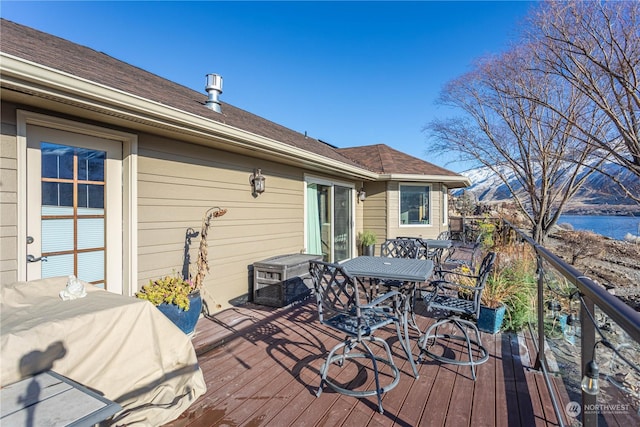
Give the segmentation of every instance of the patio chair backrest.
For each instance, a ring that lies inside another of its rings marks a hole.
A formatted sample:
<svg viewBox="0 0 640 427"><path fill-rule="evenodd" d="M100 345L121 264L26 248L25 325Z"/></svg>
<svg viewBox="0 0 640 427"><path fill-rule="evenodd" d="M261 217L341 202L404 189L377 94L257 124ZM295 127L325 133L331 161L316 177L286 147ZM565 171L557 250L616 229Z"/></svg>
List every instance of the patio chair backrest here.
<svg viewBox="0 0 640 427"><path fill-rule="evenodd" d="M362 289L357 279L348 275L340 265L321 261L310 261L310 273L314 286L320 323L324 323L326 319L331 319L338 315L351 316L359 317L360 313L360 301Z"/></svg>
<svg viewBox="0 0 640 427"><path fill-rule="evenodd" d="M483 259L479 268L475 286L476 290L474 293L474 300L476 315L476 319L479 315L481 295L484 290L490 272L494 265L496 257L496 252L489 252Z"/></svg>
<svg viewBox="0 0 640 427"><path fill-rule="evenodd" d="M395 239L387 239L381 245L381 256L395 258L407 258L416 259L419 254L420 248L415 239L407 238L397 238Z"/></svg>
<svg viewBox="0 0 640 427"><path fill-rule="evenodd" d="M451 235L450 231L443 231L437 235L437 240L449 240L451 239Z"/></svg>

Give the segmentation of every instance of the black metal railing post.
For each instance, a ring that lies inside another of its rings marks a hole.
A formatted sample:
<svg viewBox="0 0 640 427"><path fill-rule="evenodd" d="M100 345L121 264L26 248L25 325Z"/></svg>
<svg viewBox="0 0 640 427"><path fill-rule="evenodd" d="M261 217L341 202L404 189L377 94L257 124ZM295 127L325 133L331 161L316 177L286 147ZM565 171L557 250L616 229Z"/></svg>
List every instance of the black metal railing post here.
<svg viewBox="0 0 640 427"><path fill-rule="evenodd" d="M581 376L584 377L587 364L593 359L593 351L595 344L595 326L587 312L592 313L595 319L594 302L589 297L583 296L584 307L581 305L580 315L581 329ZM589 409L595 407L597 396L586 393L582 390L582 425L585 427L597 426L597 419L598 421L597 411Z"/></svg>
<svg viewBox="0 0 640 427"><path fill-rule="evenodd" d="M542 258L536 251L537 269L538 278L537 283L537 317L538 339L538 352L534 368L540 370L545 362L545 346L544 323L544 271Z"/></svg>

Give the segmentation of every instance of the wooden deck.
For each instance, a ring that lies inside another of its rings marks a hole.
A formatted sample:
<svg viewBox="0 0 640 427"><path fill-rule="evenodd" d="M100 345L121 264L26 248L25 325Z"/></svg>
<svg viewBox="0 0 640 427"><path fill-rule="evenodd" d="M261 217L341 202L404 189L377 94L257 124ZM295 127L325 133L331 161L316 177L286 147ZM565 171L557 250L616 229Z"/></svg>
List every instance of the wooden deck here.
<svg viewBox="0 0 640 427"><path fill-rule="evenodd" d="M439 363L429 359L419 365L420 377L415 379L393 329L377 334L388 340L402 374L399 385L383 396L384 414L378 413L376 396L360 399L341 395L326 388L320 397L314 396L320 381L318 372L326 354L342 337L319 324L312 299L290 307L277 309L250 304L226 310L211 317L200 319L193 341L209 390L177 419L167 426L390 426L553 426L558 425L542 375L531 368L535 361L531 338L526 334L483 334L484 343L491 355L489 361L477 368L477 381L471 380L470 367ZM340 372L340 379L358 386L365 386L373 381L372 374L365 369L333 368L329 374ZM418 323L422 330L433 320L419 311ZM413 353L417 355L417 339L413 339ZM453 343L448 351L458 351Z"/></svg>

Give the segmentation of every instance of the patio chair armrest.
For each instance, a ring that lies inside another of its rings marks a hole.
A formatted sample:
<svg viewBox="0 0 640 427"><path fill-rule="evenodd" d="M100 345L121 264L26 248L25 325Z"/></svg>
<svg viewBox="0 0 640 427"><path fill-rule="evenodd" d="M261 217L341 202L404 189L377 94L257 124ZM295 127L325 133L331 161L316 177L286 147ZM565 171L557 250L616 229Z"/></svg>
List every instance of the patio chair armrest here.
<svg viewBox="0 0 640 427"><path fill-rule="evenodd" d="M465 285L460 283L443 280L433 281L432 285L437 288L456 289L464 289L473 291L480 290L481 287Z"/></svg>
<svg viewBox="0 0 640 427"><path fill-rule="evenodd" d="M373 308L379 305L383 302L389 299L393 298L395 299L396 297L401 295L402 294L398 291L393 290L381 295L377 297L366 305L361 306L361 308Z"/></svg>
<svg viewBox="0 0 640 427"><path fill-rule="evenodd" d="M461 277L464 277L474 279L478 279L478 275L476 275L468 274L456 271L450 271L440 270L436 272L439 274L449 274Z"/></svg>

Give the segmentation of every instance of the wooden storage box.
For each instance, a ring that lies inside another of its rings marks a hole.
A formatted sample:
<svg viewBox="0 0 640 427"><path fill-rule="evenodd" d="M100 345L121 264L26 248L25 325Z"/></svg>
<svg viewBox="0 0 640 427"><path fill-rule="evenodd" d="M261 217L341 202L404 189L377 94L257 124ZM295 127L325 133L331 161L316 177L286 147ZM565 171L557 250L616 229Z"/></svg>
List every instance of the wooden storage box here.
<svg viewBox="0 0 640 427"><path fill-rule="evenodd" d="M290 304L295 301L303 299L311 294L311 284L302 280L309 276L309 261L316 260L322 260L322 255L296 254L287 254L273 257L253 264L253 302L258 304L276 307L282 307Z"/></svg>

